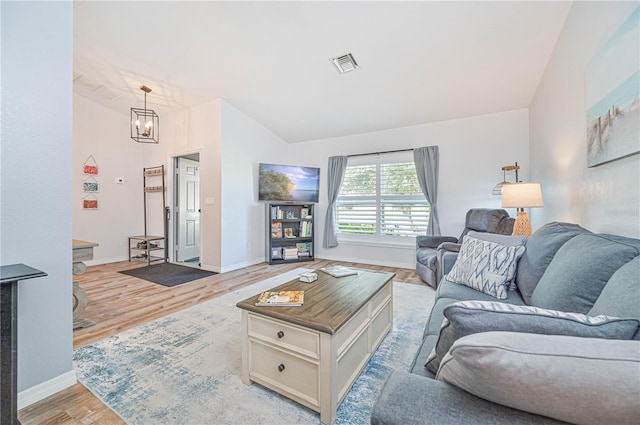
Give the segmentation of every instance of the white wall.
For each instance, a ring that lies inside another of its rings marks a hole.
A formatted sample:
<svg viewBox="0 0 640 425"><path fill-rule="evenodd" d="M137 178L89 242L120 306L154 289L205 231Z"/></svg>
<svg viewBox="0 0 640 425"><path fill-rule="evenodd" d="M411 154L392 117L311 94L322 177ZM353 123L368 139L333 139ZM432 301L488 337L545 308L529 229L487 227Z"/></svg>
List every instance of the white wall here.
<svg viewBox="0 0 640 425"><path fill-rule="evenodd" d="M100 245L94 249L94 260L86 263L91 264L100 264L127 259L127 236L143 234L143 194L142 189L143 145L135 142L130 138L129 117L102 106L81 96L74 95L73 141L73 187L73 238L95 242ZM89 194L83 192L83 182L89 177L82 173L82 166L91 154L99 166L99 175L95 177L99 185L99 192L95 194L99 208L95 210L83 210L83 198ZM124 178L124 184L116 184L115 179L119 177Z"/></svg>
<svg viewBox="0 0 640 425"><path fill-rule="evenodd" d="M74 95L73 144L73 238L95 242L99 244L94 250L94 260L85 262L90 265L126 260L128 256L128 236L144 235L144 215L143 168L165 165L166 205L170 203L171 188L170 155L177 138L175 128L178 115L164 113L161 117L160 144L142 144L130 139L130 125L128 111L117 112L78 95ZM95 177L99 185L99 192L95 194L99 204L98 210L85 210L82 202L87 193L83 192L83 183L88 177L82 173L82 166L91 154L99 167L99 175ZM148 193L147 198L147 234L162 236L164 231L164 212L161 193ZM124 178L124 184L116 184L116 178ZM155 178L148 185L159 184L160 180Z"/></svg>
<svg viewBox="0 0 640 425"><path fill-rule="evenodd" d="M46 277L19 282L18 301L18 407L34 401L34 387L41 399L75 382L75 375L72 368L72 276L71 272L72 206L72 22L73 3L69 2L1 2L2 72L1 88L2 100L2 140L0 181L1 229L0 260L3 265L24 263L48 273Z"/></svg>
<svg viewBox="0 0 640 425"><path fill-rule="evenodd" d="M287 155L288 145L279 137L223 100L221 125L222 135L222 271L228 271L265 261L266 243L265 229L266 217L265 204L257 202L258 166L259 162L274 163L288 163Z"/></svg>
<svg viewBox="0 0 640 425"><path fill-rule="evenodd" d="M468 209L475 207L500 208L501 197L491 195L491 190L495 184L503 179L502 166L512 164L517 161L522 168L519 176L521 180L528 180L529 147L528 142L528 111L523 109L512 111L350 136L293 144L289 146L290 162L301 165L321 167L321 195L315 218L316 257L412 268L415 264L415 246L413 242L403 246L391 246L375 247L342 243L337 248L325 249L321 247L327 203L327 162L329 156L364 153L438 145L440 154L440 169L438 207L442 235L459 236L464 226L465 215ZM515 217L515 208L509 213Z"/></svg>
<svg viewBox="0 0 640 425"><path fill-rule="evenodd" d="M201 264L202 268L218 272L221 271L221 171L221 109L221 99L216 100L185 111L184 124L186 128L184 129L185 138L181 140L179 136L180 130L176 131L176 144L175 155L187 152L200 151L201 217L200 227L201 233ZM180 123L175 126L180 128ZM178 118L177 122L181 122Z"/></svg>
<svg viewBox="0 0 640 425"><path fill-rule="evenodd" d="M593 168L587 168L586 139L585 74L588 62L637 6L639 2L574 2L540 85L530 108L531 179L542 182L545 208L532 210L531 216L536 222L565 221L577 223L593 231L640 237L640 154Z"/></svg>

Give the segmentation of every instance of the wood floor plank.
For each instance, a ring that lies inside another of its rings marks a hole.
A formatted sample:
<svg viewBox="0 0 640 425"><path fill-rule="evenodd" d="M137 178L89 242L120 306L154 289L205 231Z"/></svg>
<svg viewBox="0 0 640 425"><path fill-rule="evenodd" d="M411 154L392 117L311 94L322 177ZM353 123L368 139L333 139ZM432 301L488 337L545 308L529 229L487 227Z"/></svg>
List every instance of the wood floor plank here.
<svg viewBox="0 0 640 425"><path fill-rule="evenodd" d="M87 272L74 278L86 292L89 302L81 317L97 322L94 326L74 331L74 349L214 298L299 267L316 269L332 264L396 273L395 281L413 284L425 285L414 270L317 259L315 261L275 265L263 263L226 273L218 274L174 287L166 287L118 272L144 266L140 263L120 262L88 267ZM23 425L59 424L102 425L120 425L125 423L117 415L81 384L77 384L19 411L17 416Z"/></svg>

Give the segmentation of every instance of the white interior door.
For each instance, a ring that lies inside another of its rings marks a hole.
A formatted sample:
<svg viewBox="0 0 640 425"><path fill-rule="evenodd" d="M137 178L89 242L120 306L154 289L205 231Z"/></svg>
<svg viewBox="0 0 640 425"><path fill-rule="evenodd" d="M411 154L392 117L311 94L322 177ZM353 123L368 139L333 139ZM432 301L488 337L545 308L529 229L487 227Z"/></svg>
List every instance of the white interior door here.
<svg viewBox="0 0 640 425"><path fill-rule="evenodd" d="M176 261L185 261L200 257L200 187L199 162L189 159L180 157L178 160L178 179L179 193L177 217L178 217Z"/></svg>

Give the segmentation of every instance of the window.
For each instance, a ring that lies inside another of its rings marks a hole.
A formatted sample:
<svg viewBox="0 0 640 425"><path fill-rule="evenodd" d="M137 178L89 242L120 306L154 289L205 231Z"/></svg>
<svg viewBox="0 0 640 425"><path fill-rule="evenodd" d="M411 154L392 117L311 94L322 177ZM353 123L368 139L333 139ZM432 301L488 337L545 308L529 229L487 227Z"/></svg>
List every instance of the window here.
<svg viewBox="0 0 640 425"><path fill-rule="evenodd" d="M426 233L430 207L421 190L417 178L413 160L405 155L396 155L350 158L337 201L337 213L338 233L342 234L412 237Z"/></svg>

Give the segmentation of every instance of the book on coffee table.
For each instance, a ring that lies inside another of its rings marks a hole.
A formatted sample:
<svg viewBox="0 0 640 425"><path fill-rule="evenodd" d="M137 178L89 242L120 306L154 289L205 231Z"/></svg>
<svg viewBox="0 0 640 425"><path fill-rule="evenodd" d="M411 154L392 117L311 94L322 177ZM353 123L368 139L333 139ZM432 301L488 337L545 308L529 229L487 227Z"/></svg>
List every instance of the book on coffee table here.
<svg viewBox="0 0 640 425"><path fill-rule="evenodd" d="M318 270L329 274L334 277L341 277L350 275L354 275L358 274L358 270L348 268L343 266L326 266L328 267L323 267Z"/></svg>
<svg viewBox="0 0 640 425"><path fill-rule="evenodd" d="M304 302L304 291L266 291L261 293L255 305L258 306L301 306Z"/></svg>

